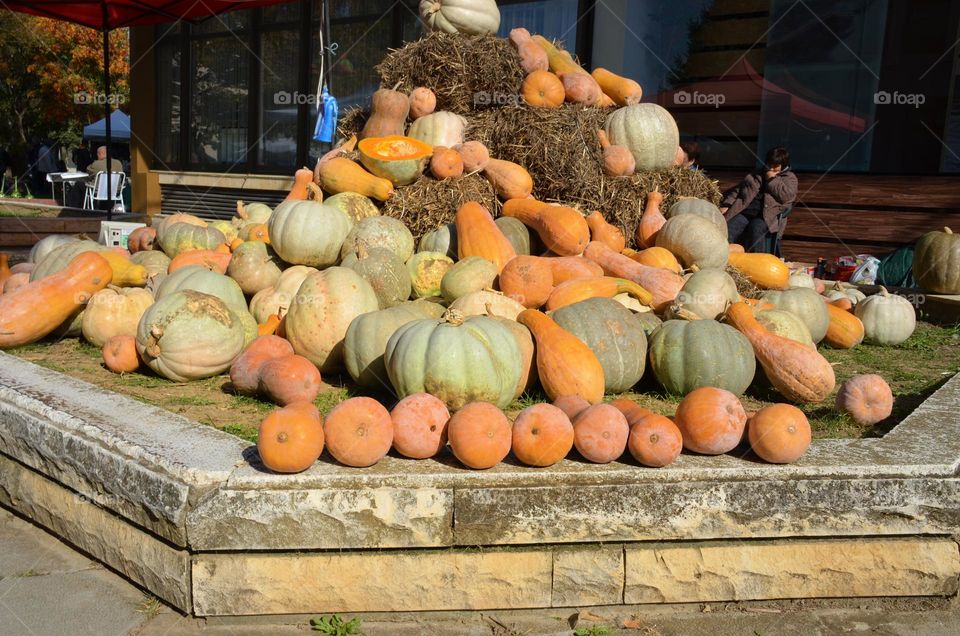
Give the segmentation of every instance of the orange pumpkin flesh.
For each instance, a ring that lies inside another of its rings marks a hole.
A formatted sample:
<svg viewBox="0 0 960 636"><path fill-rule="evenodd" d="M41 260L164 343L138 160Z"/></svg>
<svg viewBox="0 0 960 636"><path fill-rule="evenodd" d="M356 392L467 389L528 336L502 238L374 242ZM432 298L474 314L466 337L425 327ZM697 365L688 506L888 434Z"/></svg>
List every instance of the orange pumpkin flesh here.
<svg viewBox="0 0 960 636"><path fill-rule="evenodd" d="M110 338L104 345L102 349L102 355L106 368L115 373L129 373L137 370L140 365L140 359L137 352L135 337L130 335L118 335Z"/></svg>
<svg viewBox="0 0 960 636"><path fill-rule="evenodd" d="M365 467L374 465L388 453L393 443L393 424L389 412L377 400L366 397L353 397L339 404L329 413L324 426L327 448L331 455L343 465L355 467Z"/></svg>
<svg viewBox="0 0 960 636"><path fill-rule="evenodd" d="M299 402L274 410L260 423L257 444L258 451L263 464L272 471L280 473L296 473L307 469L318 459L324 448L324 437L323 420L316 406L311 403Z"/></svg>
<svg viewBox="0 0 960 636"><path fill-rule="evenodd" d="M859 425L870 425L877 424L891 415L893 407L894 399L892 392L889 386L881 376L874 374L864 374L850 378L841 385L836 397L836 408L849 414Z"/></svg>
<svg viewBox="0 0 960 636"><path fill-rule="evenodd" d="M662 467L670 464L679 456L683 445L682 434L676 424L667 417L653 413L632 420L627 446L630 453L638 463L644 466L653 467Z"/></svg>
<svg viewBox="0 0 960 636"><path fill-rule="evenodd" d="M272 401L282 406L297 402L313 402L319 392L321 384L321 374L315 365L307 359L299 355L292 355L270 359L261 366L259 374L259 390Z"/></svg>
<svg viewBox="0 0 960 636"><path fill-rule="evenodd" d="M806 416L799 408L788 404L773 404L759 410L750 419L747 426L747 436L752 450L762 459L771 463L792 463L803 455L811 443L811 429Z"/></svg>
<svg viewBox="0 0 960 636"><path fill-rule="evenodd" d="M629 435L629 426L624 415L615 407L609 404L597 404L582 411L573 421L574 433L574 444L581 455L589 461L596 463L608 463L619 458L625 451Z"/></svg>
<svg viewBox="0 0 960 636"><path fill-rule="evenodd" d="M512 431L512 448L514 456L521 462L530 466L543 467L552 465L566 457L573 445L574 439L574 430L570 419L561 409L549 404L542 403L533 405L520 412L514 423Z"/></svg>
<svg viewBox="0 0 960 636"><path fill-rule="evenodd" d="M723 389L712 387L701 387L688 394L678 406L675 417L675 422L681 433L684 447L694 452L710 455L722 454L734 449L742 441L746 420L746 414L738 398L732 393Z"/></svg>
<svg viewBox="0 0 960 636"><path fill-rule="evenodd" d="M473 402L464 406L453 415L448 424L448 437L451 450L460 462L472 469L485 469L493 467L505 458L510 451L512 440L512 432L510 422L500 409L492 404L484 402Z"/></svg>
<svg viewBox="0 0 960 636"><path fill-rule="evenodd" d="M446 406L440 399L426 393L417 393L408 396L399 401L391 412L391 418L393 425L393 447L400 455L415 459L425 459L435 456L447 443L447 423L451 417Z"/></svg>

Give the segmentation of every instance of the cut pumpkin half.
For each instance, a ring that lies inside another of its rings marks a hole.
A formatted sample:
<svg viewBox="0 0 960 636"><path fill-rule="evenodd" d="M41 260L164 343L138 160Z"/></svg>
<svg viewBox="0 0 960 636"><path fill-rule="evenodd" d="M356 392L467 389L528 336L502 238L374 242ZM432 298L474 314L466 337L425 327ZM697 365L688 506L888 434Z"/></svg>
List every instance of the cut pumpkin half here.
<svg viewBox="0 0 960 636"><path fill-rule="evenodd" d="M366 138L360 141L358 147L361 163L374 175L387 179L397 186L410 184L420 177L433 152L432 146L411 137L393 135L391 136Z"/></svg>

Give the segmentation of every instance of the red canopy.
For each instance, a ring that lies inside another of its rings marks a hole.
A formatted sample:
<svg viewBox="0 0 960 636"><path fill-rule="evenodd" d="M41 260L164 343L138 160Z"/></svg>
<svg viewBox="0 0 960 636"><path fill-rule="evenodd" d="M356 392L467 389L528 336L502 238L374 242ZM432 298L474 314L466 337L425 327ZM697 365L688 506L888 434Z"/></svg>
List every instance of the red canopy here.
<svg viewBox="0 0 960 636"><path fill-rule="evenodd" d="M283 3L291 0L9 0L3 3L3 8L33 15L72 22L102 31L125 27L146 25L184 20L198 20L229 11Z"/></svg>

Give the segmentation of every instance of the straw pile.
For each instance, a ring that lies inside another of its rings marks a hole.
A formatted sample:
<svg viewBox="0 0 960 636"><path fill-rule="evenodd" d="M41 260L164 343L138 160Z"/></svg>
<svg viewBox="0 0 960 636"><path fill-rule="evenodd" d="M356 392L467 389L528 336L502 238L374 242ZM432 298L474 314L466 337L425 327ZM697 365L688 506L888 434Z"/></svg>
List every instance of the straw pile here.
<svg viewBox="0 0 960 636"><path fill-rule="evenodd" d="M425 234L445 224L452 223L456 212L464 203L471 201L479 202L493 214L498 216L500 206L493 188L485 178L477 174L470 174L457 178L437 180L426 174L410 185L396 188L393 195L385 202L381 211L385 215L391 216L404 222L417 241Z"/></svg>

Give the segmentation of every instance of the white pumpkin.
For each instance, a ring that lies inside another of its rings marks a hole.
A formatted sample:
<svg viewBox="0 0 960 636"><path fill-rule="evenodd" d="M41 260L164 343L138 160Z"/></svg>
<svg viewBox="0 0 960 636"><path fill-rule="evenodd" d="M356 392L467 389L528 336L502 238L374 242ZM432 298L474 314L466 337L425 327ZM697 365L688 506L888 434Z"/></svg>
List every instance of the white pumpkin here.
<svg viewBox="0 0 960 636"><path fill-rule="evenodd" d="M448 111L439 111L417 118L409 127L407 136L416 139L432 146L443 146L449 148L462 144L464 140L465 127L467 123L464 117Z"/></svg>
<svg viewBox="0 0 960 636"><path fill-rule="evenodd" d="M815 290L816 286L813 276L803 271L795 271L790 274L789 279L789 287L803 287Z"/></svg>
<svg viewBox="0 0 960 636"><path fill-rule="evenodd" d="M353 227L353 221L338 208L313 201L292 200L282 202L268 218L268 231L273 249L286 263L297 265L304 265L321 268L331 266L337 262L343 242Z"/></svg>
<svg viewBox="0 0 960 636"><path fill-rule="evenodd" d="M82 314L81 330L84 338L93 345L101 347L111 338L118 335L136 336L138 323L146 310L155 302L151 293L145 289L132 287L121 288L110 285L91 296Z"/></svg>
<svg viewBox="0 0 960 636"><path fill-rule="evenodd" d="M261 323L266 322L269 316L275 314L281 316L285 314L304 279L309 275L319 271L315 268L299 265L295 265L283 271L275 284L256 293L250 301L249 310L256 320Z"/></svg>
<svg viewBox="0 0 960 636"><path fill-rule="evenodd" d="M481 35L486 34L494 34L498 31L500 23L500 13L495 0L421 0L419 7L420 17L429 30L453 34L457 33Z"/></svg>
<svg viewBox="0 0 960 636"><path fill-rule="evenodd" d="M864 340L869 343L887 346L897 345L908 339L916 328L916 313L913 305L904 297L890 293L882 286L879 293L868 297L858 303L855 308L855 315L864 323Z"/></svg>
<svg viewBox="0 0 960 636"><path fill-rule="evenodd" d="M674 166L679 139L679 131L675 121L668 111L654 103L642 103L621 108L608 115L604 127L611 144L624 146L630 150L636 162L636 170L655 170Z"/></svg>

